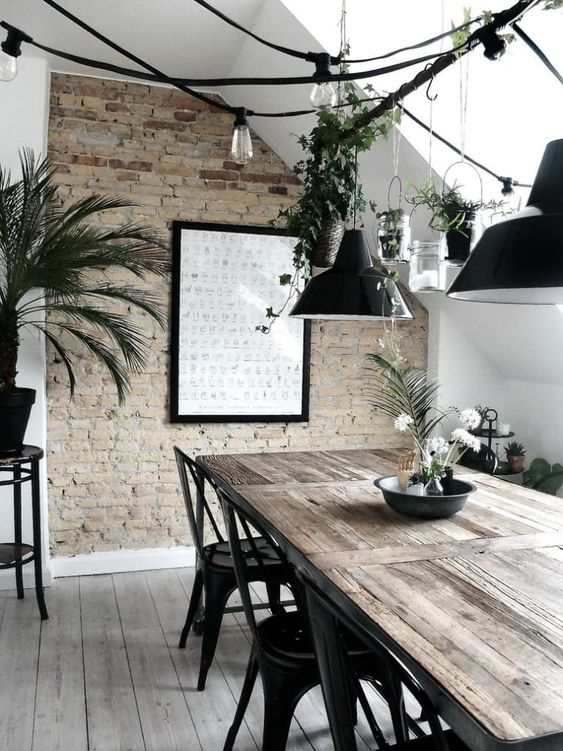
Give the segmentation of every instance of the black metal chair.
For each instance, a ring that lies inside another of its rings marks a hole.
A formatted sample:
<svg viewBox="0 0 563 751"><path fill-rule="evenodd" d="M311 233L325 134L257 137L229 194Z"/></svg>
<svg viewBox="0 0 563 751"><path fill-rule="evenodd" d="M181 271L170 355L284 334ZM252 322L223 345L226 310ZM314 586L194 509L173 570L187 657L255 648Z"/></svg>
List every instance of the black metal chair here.
<svg viewBox="0 0 563 751"><path fill-rule="evenodd" d="M184 649L191 626L202 635L201 661L197 687L200 692L205 689L206 678L213 659L224 613L240 611L241 607L226 607L227 599L237 587L237 582L229 543L225 540L213 515L206 497L206 484L217 494L218 488L212 477L176 446L174 449L184 500L193 542L196 549L196 573L186 618L180 638L179 647ZM279 560L264 539L255 542L266 564L259 569L254 567L250 575L251 581L265 581L269 602L252 606L258 608L271 607L273 612L285 612L280 600L280 586L284 582L284 572ZM194 505L189 483L191 477L197 491L199 506L199 519ZM204 544L203 530L206 520L213 539L212 543ZM203 615L196 620L203 594L204 601Z"/></svg>
<svg viewBox="0 0 563 751"><path fill-rule="evenodd" d="M346 644L350 633L365 648L373 652L389 672L387 682L396 693L395 699L401 708L402 725L394 722L395 742L391 746L386 740L382 743L377 732L373 733L379 749L389 747L395 751L470 751L451 730L445 730L430 700L413 676L375 639L366 637L354 620L328 598L310 579L305 572L299 571L298 578L305 593L308 613L319 669L323 694L327 710L335 751L357 751L354 729L356 719L351 709L351 689L358 698L372 732L379 728L360 681L362 676L350 654ZM403 700L405 688L418 705L420 713L419 721L415 725L405 710ZM421 723L427 723L431 733L421 737ZM411 738L412 733L419 737Z"/></svg>
<svg viewBox="0 0 563 751"><path fill-rule="evenodd" d="M252 638L251 653L237 709L222 751L231 751L250 699L257 675L261 674L264 696L263 751L285 751L290 726L295 708L303 695L321 681L307 620L300 606L299 587L294 581L292 586L298 611L273 615L258 623L254 616L248 583L254 567L263 568L262 553L254 541L266 538L285 566L289 566L283 553L273 540L223 491L219 489L241 597ZM395 731L399 737L406 736L411 723L406 714L400 684L388 669L386 655L376 655L351 635L346 640L346 648L358 674L370 682L392 709L391 714ZM389 744L372 715L369 719L373 734L382 748ZM356 697L352 686L346 696L350 717L355 718ZM358 694L361 701L364 694Z"/></svg>

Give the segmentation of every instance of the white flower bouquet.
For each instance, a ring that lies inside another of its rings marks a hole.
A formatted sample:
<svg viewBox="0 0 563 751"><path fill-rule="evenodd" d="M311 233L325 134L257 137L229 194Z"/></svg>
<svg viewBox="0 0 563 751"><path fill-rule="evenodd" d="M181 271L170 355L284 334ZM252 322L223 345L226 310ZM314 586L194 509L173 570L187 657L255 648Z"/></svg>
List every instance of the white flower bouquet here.
<svg viewBox="0 0 563 751"><path fill-rule="evenodd" d="M420 459L420 470L413 476L429 493L438 495L441 491L440 480L449 475L466 450L480 451L480 440L470 433L482 421L478 410L470 408L462 410L453 409L445 411L437 409L434 404L439 388L438 384L427 376L426 372L400 362L396 364L389 362L380 355L368 355L369 360L375 365L370 370L374 374L375 386L371 393L371 403L379 411L393 418L395 428L400 432L408 432L412 438ZM452 431L449 440L432 434L443 419L453 412L457 413L463 426Z"/></svg>

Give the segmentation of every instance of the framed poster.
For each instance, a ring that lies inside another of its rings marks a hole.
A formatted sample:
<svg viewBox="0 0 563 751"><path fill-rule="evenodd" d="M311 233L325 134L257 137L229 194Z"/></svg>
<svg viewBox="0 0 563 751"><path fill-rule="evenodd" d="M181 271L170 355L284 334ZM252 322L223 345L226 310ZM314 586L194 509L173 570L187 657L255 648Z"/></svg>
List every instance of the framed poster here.
<svg viewBox="0 0 563 751"><path fill-rule="evenodd" d="M310 329L308 322L289 318L286 311L274 324L267 335L255 329L264 322L266 308L279 309L285 301L288 289L279 285L279 276L292 269L292 251L296 241L283 230L261 227L173 221L173 241L170 418L172 422L193 422L308 421Z"/></svg>

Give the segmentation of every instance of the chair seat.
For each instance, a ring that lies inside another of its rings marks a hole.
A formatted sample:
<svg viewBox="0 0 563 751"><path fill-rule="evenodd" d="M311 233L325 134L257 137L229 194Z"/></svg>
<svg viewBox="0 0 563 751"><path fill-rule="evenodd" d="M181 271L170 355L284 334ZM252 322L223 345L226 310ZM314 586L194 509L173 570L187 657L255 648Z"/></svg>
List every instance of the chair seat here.
<svg viewBox="0 0 563 751"><path fill-rule="evenodd" d="M228 541L224 541L207 545L203 547L203 551L208 563L218 567L227 568L233 570L234 566ZM270 545L263 537L256 537L253 541L260 554L261 562L265 565L280 564L279 558L275 554ZM252 560L254 553L253 548L247 540L242 541L243 554L248 558L248 566L257 565L256 561Z"/></svg>
<svg viewBox="0 0 563 751"><path fill-rule="evenodd" d="M313 645L305 627L302 616L296 611L270 616L257 624L258 637L261 647L267 652L281 659L310 660L314 659Z"/></svg>
<svg viewBox="0 0 563 751"><path fill-rule="evenodd" d="M259 638L264 649L282 658L307 659L314 659L314 647L307 628L304 623L303 617L297 610L292 612L271 616L262 621L258 625ZM364 644L352 633L348 632L343 634L348 654L358 662L357 668L361 674L362 663L360 658L365 657L370 669L378 661L372 650L367 650Z"/></svg>

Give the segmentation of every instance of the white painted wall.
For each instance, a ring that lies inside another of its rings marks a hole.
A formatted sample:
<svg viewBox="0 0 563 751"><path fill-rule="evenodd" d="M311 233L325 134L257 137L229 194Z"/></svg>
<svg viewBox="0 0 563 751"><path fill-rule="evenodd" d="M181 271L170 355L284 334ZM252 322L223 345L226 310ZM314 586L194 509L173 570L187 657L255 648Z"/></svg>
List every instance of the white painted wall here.
<svg viewBox="0 0 563 751"><path fill-rule="evenodd" d="M464 406L480 403L497 409L501 420L509 423L516 434L513 439L523 443L527 449L527 463L537 456L563 463L563 312L555 306L530 306L479 304L451 300L442 293L420 294L420 300L429 309L429 368L442 385L440 403L444 408L452 404ZM507 441L500 441L501 459L505 459L502 450Z"/></svg>
<svg viewBox="0 0 563 751"><path fill-rule="evenodd" d="M4 116L0 120L0 163L11 170L14 177L19 176L19 165L18 150L24 147L31 147L38 156L46 154L49 90L49 75L46 62L21 55L19 59L19 73L15 80L9 83L0 83L0 110ZM18 386L36 389L37 395L26 436L26 442L46 448L46 416L44 343L38 337L25 332L22 337L18 367ZM44 575L47 584L51 580L48 560L48 516L46 459L41 464L41 489ZM11 506L11 491L3 489L0 499L0 536L2 541L13 540L13 516ZM26 484L23 496L24 518L23 535L25 543L32 541L29 489ZM5 571L0 578L0 588L15 588L13 571ZM24 567L26 585L33 581L32 566Z"/></svg>

